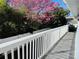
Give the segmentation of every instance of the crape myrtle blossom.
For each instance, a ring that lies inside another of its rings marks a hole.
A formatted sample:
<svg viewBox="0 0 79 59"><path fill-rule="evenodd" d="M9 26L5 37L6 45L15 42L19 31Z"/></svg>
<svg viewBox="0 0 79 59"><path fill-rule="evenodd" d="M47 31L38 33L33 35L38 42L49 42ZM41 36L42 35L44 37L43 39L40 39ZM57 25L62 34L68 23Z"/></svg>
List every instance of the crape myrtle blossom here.
<svg viewBox="0 0 79 59"><path fill-rule="evenodd" d="M43 15L45 16L43 22L46 23L54 19L50 19L54 17L49 13L48 12Z"/></svg>
<svg viewBox="0 0 79 59"><path fill-rule="evenodd" d="M44 24L50 22L52 19L53 21L54 16L50 15L48 14L50 13L46 13L42 14L39 15L37 14L32 15L32 21L35 21L41 24Z"/></svg>
<svg viewBox="0 0 79 59"><path fill-rule="evenodd" d="M44 12L47 11L45 12L49 11L54 10L54 8L59 4L54 2L53 2L50 0L8 0L8 4L15 9L17 8L18 9L23 6L25 7L23 8L27 8L31 11L37 11L37 13L43 12L44 10Z"/></svg>
<svg viewBox="0 0 79 59"><path fill-rule="evenodd" d="M52 20L53 20L54 16L53 16L49 13L47 12L53 11L57 8L59 4L54 2L51 1L53 0L8 0L8 4L13 8L17 10L21 10L25 12L25 13L28 18L32 18L32 21L36 21L42 24L42 23L46 23ZM32 14L32 12L35 12L37 14ZM27 13L27 11L28 11L28 12Z"/></svg>

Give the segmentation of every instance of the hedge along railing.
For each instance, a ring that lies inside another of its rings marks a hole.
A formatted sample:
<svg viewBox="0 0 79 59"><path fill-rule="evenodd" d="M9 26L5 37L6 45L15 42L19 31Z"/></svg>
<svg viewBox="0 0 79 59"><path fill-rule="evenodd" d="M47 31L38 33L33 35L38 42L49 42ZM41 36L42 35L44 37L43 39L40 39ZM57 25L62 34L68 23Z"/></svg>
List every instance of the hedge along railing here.
<svg viewBox="0 0 79 59"><path fill-rule="evenodd" d="M64 26L53 29L48 30L41 32L31 35L25 37L19 38L16 40L11 41L0 44L0 59L41 59L41 57L43 57L54 45L68 30L68 26L66 25Z"/></svg>

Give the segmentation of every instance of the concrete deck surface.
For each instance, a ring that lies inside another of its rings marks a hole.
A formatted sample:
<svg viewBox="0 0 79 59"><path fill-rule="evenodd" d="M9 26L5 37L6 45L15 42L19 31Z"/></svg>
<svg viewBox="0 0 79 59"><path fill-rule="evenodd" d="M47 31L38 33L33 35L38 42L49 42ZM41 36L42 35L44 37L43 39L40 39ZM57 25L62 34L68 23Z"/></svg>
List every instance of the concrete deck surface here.
<svg viewBox="0 0 79 59"><path fill-rule="evenodd" d="M68 32L56 45L55 47L51 49L51 50L47 55L42 58L44 59L74 59L74 53L75 39L75 33L73 32Z"/></svg>

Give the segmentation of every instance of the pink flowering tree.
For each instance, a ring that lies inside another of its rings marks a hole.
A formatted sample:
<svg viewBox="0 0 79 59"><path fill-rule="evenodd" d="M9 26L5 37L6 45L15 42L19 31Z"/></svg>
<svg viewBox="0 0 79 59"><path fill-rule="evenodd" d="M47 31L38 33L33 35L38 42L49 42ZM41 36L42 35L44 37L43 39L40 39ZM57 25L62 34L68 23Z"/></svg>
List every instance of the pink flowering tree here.
<svg viewBox="0 0 79 59"><path fill-rule="evenodd" d="M16 9L20 9L18 8L24 9L22 8L20 7L24 7L25 10L27 8L31 11L35 12L39 14L40 13L49 11L54 10L55 7L57 7L58 3L53 2L50 0L8 0L8 4L12 7Z"/></svg>
<svg viewBox="0 0 79 59"><path fill-rule="evenodd" d="M30 26L34 28L35 26L38 27L39 26L39 24L45 24L46 25L49 24L51 21L53 21L53 18L54 16L51 15L50 13L49 13L50 11L54 11L58 7L58 3L52 2L52 0L8 0L8 3L13 8L17 10L19 10L19 9L22 10L27 15L25 17L28 18L28 20L26 19L27 23L30 24ZM27 10L31 12L28 12L28 13L26 12ZM32 14L32 12L36 14ZM32 26L33 24L34 26ZM28 21L28 20L30 20ZM30 19L29 18L30 18ZM37 25L38 24L38 25Z"/></svg>

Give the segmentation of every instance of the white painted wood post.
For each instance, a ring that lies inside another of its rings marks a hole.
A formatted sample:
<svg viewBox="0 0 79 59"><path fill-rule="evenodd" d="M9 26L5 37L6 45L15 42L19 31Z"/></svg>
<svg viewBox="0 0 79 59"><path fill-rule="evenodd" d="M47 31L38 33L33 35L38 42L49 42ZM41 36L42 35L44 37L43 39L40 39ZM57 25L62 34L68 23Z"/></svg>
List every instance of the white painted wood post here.
<svg viewBox="0 0 79 59"><path fill-rule="evenodd" d="M12 48L11 53L11 55L12 59L14 59L14 50Z"/></svg>
<svg viewBox="0 0 79 59"><path fill-rule="evenodd" d="M26 59L28 59L28 42L26 45Z"/></svg>
<svg viewBox="0 0 79 59"><path fill-rule="evenodd" d="M24 43L22 46L22 59L24 59Z"/></svg>
<svg viewBox="0 0 79 59"><path fill-rule="evenodd" d="M31 59L34 59L34 40L33 41L33 48L32 52L33 52L32 54L33 58Z"/></svg>
<svg viewBox="0 0 79 59"><path fill-rule="evenodd" d="M20 47L18 45L17 49L18 47L18 59L20 59Z"/></svg>
<svg viewBox="0 0 79 59"><path fill-rule="evenodd" d="M31 40L30 43L30 59L31 59L31 51L32 53L31 48Z"/></svg>
<svg viewBox="0 0 79 59"><path fill-rule="evenodd" d="M6 51L5 54L5 59L8 59L8 56Z"/></svg>
<svg viewBox="0 0 79 59"><path fill-rule="evenodd" d="M36 48L37 48L36 45L36 41L35 39L35 59L36 59L37 55L36 54L37 53Z"/></svg>

